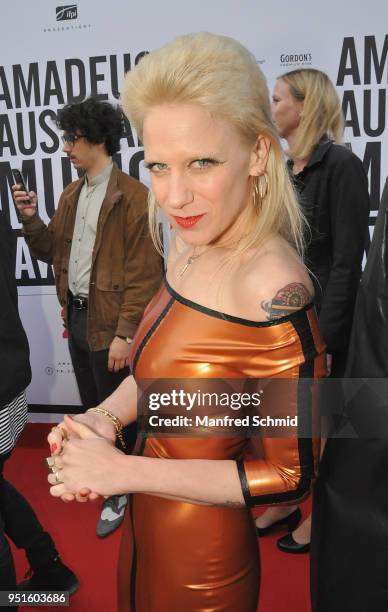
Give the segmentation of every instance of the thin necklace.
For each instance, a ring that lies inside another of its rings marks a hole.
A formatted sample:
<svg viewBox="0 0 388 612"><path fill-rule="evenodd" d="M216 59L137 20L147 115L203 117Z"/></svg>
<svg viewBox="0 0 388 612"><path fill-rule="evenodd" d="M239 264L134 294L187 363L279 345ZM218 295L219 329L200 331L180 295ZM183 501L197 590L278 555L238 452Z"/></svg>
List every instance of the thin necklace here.
<svg viewBox="0 0 388 612"><path fill-rule="evenodd" d="M217 245L215 246L210 246L200 253L196 255L195 252L195 247L192 255L188 257L184 266L180 272L179 274L180 278L184 274L191 264L212 248L220 248L224 245ZM244 236L233 242L229 246L229 247L234 245L236 244L238 245L241 241Z"/></svg>
<svg viewBox="0 0 388 612"><path fill-rule="evenodd" d="M182 269L179 275L180 277L183 276L183 275L191 264L196 260L201 257L204 253L208 251L210 249L205 249L203 252L196 255L194 253L190 256L187 259L186 263Z"/></svg>

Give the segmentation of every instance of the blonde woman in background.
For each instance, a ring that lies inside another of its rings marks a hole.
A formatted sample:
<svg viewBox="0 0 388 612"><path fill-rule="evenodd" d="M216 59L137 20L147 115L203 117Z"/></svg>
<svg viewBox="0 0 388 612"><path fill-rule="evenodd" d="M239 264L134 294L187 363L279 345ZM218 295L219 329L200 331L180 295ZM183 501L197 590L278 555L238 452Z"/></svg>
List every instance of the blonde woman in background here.
<svg viewBox="0 0 388 612"><path fill-rule="evenodd" d="M132 374L99 408L65 421L49 435L49 442L63 447L63 454L53 454L55 474L49 476L52 494L68 500L123 492L132 493L124 529L119 566L119 610L137 609L143 612L231 610L257 612L260 572L257 540L250 505L299 501L309 493L319 451L311 439L293 436L262 439L263 457L244 460L248 440L240 435L196 437L194 427L188 437L158 437L148 432L134 457L124 455L112 446L116 428L136 419L136 384L145 379L198 379L291 378L298 382L301 376L322 377L325 372L325 356L312 303L314 288L300 256L303 250L303 220L283 158L283 153L271 118L266 82L253 56L234 39L207 33L185 35L146 56L126 77L122 92L122 105L144 143L145 163L151 174L150 225L158 245L157 212L160 207L174 229L164 284L149 305L133 341ZM298 414L300 406L297 384L283 410ZM64 434L71 438L63 444Z"/></svg>
<svg viewBox="0 0 388 612"><path fill-rule="evenodd" d="M342 144L344 123L340 100L332 83L325 73L314 69L298 69L282 75L277 79L272 98L272 116L280 136L287 141L289 159L288 163L304 214L309 224L304 261L310 271L315 290L315 298L321 333L327 347L327 365L330 377L341 378L344 374L355 302L361 274L362 261L367 234L370 203L367 178L361 160ZM297 528L302 514L297 506L270 508L256 520L258 534L262 536L281 526L285 526L292 532L278 540L278 547L284 552L301 553L309 551L311 516Z"/></svg>

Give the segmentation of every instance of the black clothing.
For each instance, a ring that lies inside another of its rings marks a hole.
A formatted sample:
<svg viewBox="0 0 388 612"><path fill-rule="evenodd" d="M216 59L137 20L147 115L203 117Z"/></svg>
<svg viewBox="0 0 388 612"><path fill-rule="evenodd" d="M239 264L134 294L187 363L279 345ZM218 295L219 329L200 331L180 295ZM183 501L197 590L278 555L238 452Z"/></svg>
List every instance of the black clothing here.
<svg viewBox="0 0 388 612"><path fill-rule="evenodd" d="M362 267L362 261L367 235L370 204L367 179L362 163L351 151L325 138L316 147L309 162L301 172L294 177L295 186L300 195L300 202L310 227L311 235L307 237L305 262L311 272L316 292L316 302L322 336L332 357L332 377L340 378L344 376L354 310ZM360 467L363 463L362 455L356 457L351 468L346 457L357 451L357 440L334 439L330 438L327 442L320 467L319 477L314 489L313 502L311 554L311 583L313 612L332 612L376 610L367 605L357 607L357 598L352 595L363 582L363 577L356 563L349 573L349 558L363 539L364 520L371 521L363 512L362 499L359 504L354 504L354 492L359 484ZM357 514L359 524L352 530L348 529L349 523ZM364 561L371 566L369 554ZM338 400L341 405L341 391Z"/></svg>
<svg viewBox="0 0 388 612"><path fill-rule="evenodd" d="M7 538L3 536L5 529L5 519L2 515L1 509L2 505L2 488L3 478L2 474L4 461L9 456L9 452L7 455L0 455L0 591L5 590L15 590L16 586L16 573L11 549ZM0 610L3 609L1 606Z"/></svg>
<svg viewBox="0 0 388 612"><path fill-rule="evenodd" d="M14 271L15 244L12 231L3 214L0 210L0 365L1 369L0 380L0 411L25 390L31 379L28 341L18 314L17 293ZM44 531L28 501L3 477L4 462L10 457L10 452L0 454L0 590L15 590L15 569L11 551L6 535L12 540L18 548L24 548L32 568L36 569L58 555L50 535Z"/></svg>
<svg viewBox="0 0 388 612"><path fill-rule="evenodd" d="M130 369L126 367L117 372L109 371L107 366L109 349L105 349L97 351L90 351L87 339L87 309L80 310L70 306L69 313L69 349L82 404L85 410L101 403L114 392L124 379L130 374ZM136 423L132 423L123 429L123 432L127 454L131 451L136 441L137 429Z"/></svg>
<svg viewBox="0 0 388 612"><path fill-rule="evenodd" d="M388 178L385 185L366 265L362 278L357 299L346 374L350 377L373 377L388 378L388 217Z"/></svg>
<svg viewBox="0 0 388 612"><path fill-rule="evenodd" d="M58 556L58 552L50 535L44 530L31 506L24 496L9 482L3 476L4 463L9 457L11 453L5 455L0 455L0 523L3 527L0 531L0 547L2 542L4 547L4 533L8 536L19 549L24 549L30 565L33 569L37 569L52 559Z"/></svg>
<svg viewBox="0 0 388 612"><path fill-rule="evenodd" d="M344 404L350 426L362 436L357 439L332 438L328 440L321 463L319 476L314 492L311 557L312 612L385 612L388 608L388 426L387 395L386 391L388 375L388 263L387 252L388 230L388 180L385 188L365 269L357 298L345 377L353 379L350 395L345 393L346 398L352 398ZM367 383L366 377L385 379L373 388Z"/></svg>
<svg viewBox="0 0 388 612"><path fill-rule="evenodd" d="M330 140L323 138L314 150L310 160L301 172L293 177L303 211L310 226L311 235L307 235L307 244L305 263L311 272L316 292L316 302L321 332L329 354L343 353L347 351L355 301L361 274L362 261L367 234L370 204L369 199L367 178L361 161L346 147L335 144ZM288 163L292 170L292 160Z"/></svg>
<svg viewBox="0 0 388 612"><path fill-rule="evenodd" d="M2 211L0 211L0 294L1 298L0 305L0 363L1 367L0 384L0 407L10 402L29 385L31 378L31 371L29 361L29 349L27 339L18 314L18 304L14 270L15 262L15 241L13 233Z"/></svg>
<svg viewBox="0 0 388 612"><path fill-rule="evenodd" d="M330 438L327 442L320 466L320 475L314 489L311 552L311 566L312 612L386 612L388 605L388 489L387 481L388 465L388 440Z"/></svg>
<svg viewBox="0 0 388 612"><path fill-rule="evenodd" d="M130 373L128 368L124 368L118 372L110 372L107 367L109 350L105 349L97 351L90 351L87 341L87 310L79 310L71 308L69 331L69 349L80 395L84 410L98 405L108 397Z"/></svg>

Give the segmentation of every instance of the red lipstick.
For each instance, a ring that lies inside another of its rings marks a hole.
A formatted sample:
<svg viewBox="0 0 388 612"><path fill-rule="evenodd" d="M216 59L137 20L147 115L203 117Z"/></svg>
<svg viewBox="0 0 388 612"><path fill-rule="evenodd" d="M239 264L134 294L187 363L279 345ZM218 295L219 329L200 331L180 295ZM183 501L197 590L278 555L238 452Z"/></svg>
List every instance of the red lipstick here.
<svg viewBox="0 0 388 612"><path fill-rule="evenodd" d="M204 215L205 214L203 214L199 215L186 217L173 216L177 224L181 227L186 228L190 228L194 226Z"/></svg>

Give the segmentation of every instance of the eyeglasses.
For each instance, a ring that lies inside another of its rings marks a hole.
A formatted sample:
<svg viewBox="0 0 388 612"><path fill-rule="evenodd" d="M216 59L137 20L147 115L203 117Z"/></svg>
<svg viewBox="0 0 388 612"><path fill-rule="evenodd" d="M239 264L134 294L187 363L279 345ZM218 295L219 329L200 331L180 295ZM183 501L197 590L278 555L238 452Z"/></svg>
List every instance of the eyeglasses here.
<svg viewBox="0 0 388 612"><path fill-rule="evenodd" d="M74 146L75 142L84 137L84 135L68 134L63 134L61 137L63 143L72 146Z"/></svg>

